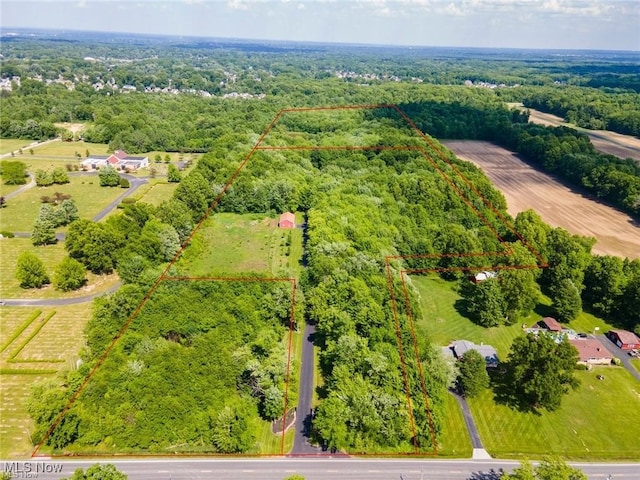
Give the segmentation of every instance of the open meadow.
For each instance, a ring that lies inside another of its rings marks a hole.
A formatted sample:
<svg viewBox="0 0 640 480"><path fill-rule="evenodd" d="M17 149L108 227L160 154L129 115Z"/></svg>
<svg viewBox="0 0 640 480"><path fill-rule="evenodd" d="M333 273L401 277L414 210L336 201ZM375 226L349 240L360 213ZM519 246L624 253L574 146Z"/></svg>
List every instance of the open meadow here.
<svg viewBox="0 0 640 480"><path fill-rule="evenodd" d="M212 276L224 274L260 273L269 276L278 275L289 270L289 258L287 252L301 256L302 252L301 244L302 238L300 229L284 230L278 228L276 219L260 214L243 214L219 213L208 218L195 235L189 247L175 265L179 271L190 276ZM287 246L289 235L291 245Z"/></svg>
<svg viewBox="0 0 640 480"><path fill-rule="evenodd" d="M594 237L598 240L593 249L594 253L633 258L640 258L640 227L630 216L604 204L594 200L564 185L547 174L537 170L523 161L515 154L503 148L488 142L476 141L448 141L442 143L460 158L471 162L481 168L494 184L506 197L509 213L513 216L524 210L533 209L550 225L564 228L571 233Z"/></svg>
<svg viewBox="0 0 640 480"><path fill-rule="evenodd" d="M30 232L37 217L40 208L42 196L52 196L57 192L70 195L75 200L80 218L91 219L96 215L112 201L122 195L125 190L118 187L101 187L97 175L78 175L70 176L70 183L59 185L53 185L45 187L33 187L8 200L6 207L2 209L0 216L0 229L12 232Z"/></svg>
<svg viewBox="0 0 640 480"><path fill-rule="evenodd" d="M29 238L17 238L0 238L0 251L2 258L0 265L0 298L6 299L11 298L29 299L34 298L70 298L93 294L115 286L118 280L117 274L103 275L97 275L87 271L87 284L80 289L70 292L57 291L51 284L39 289L24 289L19 286L19 281L15 278L16 260L20 253L27 251L34 253L44 263L47 273L52 277L56 267L67 255L62 242L52 245L34 247Z"/></svg>
<svg viewBox="0 0 640 480"><path fill-rule="evenodd" d="M74 368L83 340L82 332L91 312L91 303L84 303L76 305L32 308L4 306L0 318L0 382L2 386L0 394L0 458L26 458L31 451L32 445L29 435L32 426L32 422L26 410L26 401L34 384L54 377L56 372Z"/></svg>

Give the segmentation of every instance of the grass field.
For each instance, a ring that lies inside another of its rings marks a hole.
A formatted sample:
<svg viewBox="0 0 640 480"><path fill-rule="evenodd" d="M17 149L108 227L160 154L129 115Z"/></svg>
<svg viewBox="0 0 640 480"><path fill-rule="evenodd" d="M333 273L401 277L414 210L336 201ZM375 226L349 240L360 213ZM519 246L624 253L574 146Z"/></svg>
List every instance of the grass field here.
<svg viewBox="0 0 640 480"><path fill-rule="evenodd" d="M57 192L68 194L76 201L80 218L91 219L112 201L122 194L124 190L120 188L100 187L98 177L94 175L88 176L72 176L68 184L43 187L35 187L28 190L7 201L7 207L3 209L0 218L0 230L6 230L14 232L30 232L37 217L41 203L41 197L45 195L50 196Z"/></svg>
<svg viewBox="0 0 640 480"><path fill-rule="evenodd" d="M91 303L83 303L78 305L51 307L42 307L38 310L31 308L3 306L0 318L0 341L4 349L0 354L0 382L3 386L0 390L0 458L26 458L32 449L29 433L32 423L26 411L25 404L32 385L47 378L52 378L53 373L46 374L33 372L53 372L73 368L83 341L82 333L85 324L91 313Z"/></svg>
<svg viewBox="0 0 640 480"><path fill-rule="evenodd" d="M28 151L28 146L34 141L29 139L0 139L0 154L4 154L12 152L16 152L16 156L19 153L17 153L20 148L23 148L23 151ZM13 158L7 157L6 160L13 160Z"/></svg>
<svg viewBox="0 0 640 480"><path fill-rule="evenodd" d="M250 273L257 273L280 276L287 268L288 262L285 241L289 231L277 229L277 220L258 214L250 214L242 215L226 213L219 213L209 218L195 235L192 243L176 265L181 273L193 276L208 276Z"/></svg>
<svg viewBox="0 0 640 480"><path fill-rule="evenodd" d="M478 344L482 342L492 345L496 350L500 359L505 360L511 346L513 339L522 333L522 323L524 322L530 325L539 319L540 315L532 315L514 325L508 326L487 328L477 325L459 313L454 306L456 301L462 297L455 291L455 284L444 280L434 274L426 276L412 276L411 281L418 289L420 293L420 303L423 313L423 317L421 325L425 327L431 339L436 345L445 346L455 340L469 340Z"/></svg>
<svg viewBox="0 0 640 480"><path fill-rule="evenodd" d="M157 206L164 201L170 199L178 185L177 183L169 183L158 181L155 183L144 187L144 191L139 195L136 195L139 201L151 204Z"/></svg>
<svg viewBox="0 0 640 480"><path fill-rule="evenodd" d="M462 411L453 394L447 394L445 401L445 416L440 437L440 447L437 453L442 456L448 456L460 458L472 457L472 446L470 438L464 422Z"/></svg>
<svg viewBox="0 0 640 480"><path fill-rule="evenodd" d="M66 298L86 295L108 289L118 281L117 274L105 275L96 275L87 271L87 284L80 289L72 292L63 292L56 290L50 285L44 287L40 289L25 289L21 288L15 276L16 260L19 254L25 251L31 251L42 260L50 277L53 275L55 268L62 260L67 255L62 242L53 245L34 247L29 238L2 238L0 242L0 250L2 257L0 264L0 298Z"/></svg>
<svg viewBox="0 0 640 480"><path fill-rule="evenodd" d="M90 154L99 155L104 155L108 154L108 144L98 144L81 141L73 142L65 142L59 141L57 142L52 142L34 149L35 155L44 156L65 156L71 159L76 158L76 152L81 155L82 159L86 158L86 151L88 150ZM25 156L29 154L25 152Z"/></svg>
<svg viewBox="0 0 640 480"><path fill-rule="evenodd" d="M637 460L640 456L640 446L637 428L629 428L629 423L636 425L640 408L640 384L622 367L596 367L592 372L581 371L576 372L581 381L579 390L568 394L563 400L561 408L554 412L545 412L540 415L518 412L506 406L496 404L491 390L486 390L477 398L468 400L483 442L489 453L499 458L526 456L533 458L552 453L571 459L583 459L593 461L597 459L628 459ZM597 374L605 375L603 381L597 380Z"/></svg>

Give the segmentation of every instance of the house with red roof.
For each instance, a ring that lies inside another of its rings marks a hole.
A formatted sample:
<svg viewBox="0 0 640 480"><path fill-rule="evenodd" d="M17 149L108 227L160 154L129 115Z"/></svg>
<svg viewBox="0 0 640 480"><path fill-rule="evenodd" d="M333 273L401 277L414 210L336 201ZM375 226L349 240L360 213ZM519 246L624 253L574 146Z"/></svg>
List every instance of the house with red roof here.
<svg viewBox="0 0 640 480"><path fill-rule="evenodd" d="M594 365L611 364L613 360L613 356L599 340L595 338L579 338L575 339L570 339L569 343L575 347L578 352L579 356L578 364L589 365Z"/></svg>
<svg viewBox="0 0 640 480"><path fill-rule="evenodd" d="M286 229L291 229L295 228L296 224L295 223L295 216L293 213L289 212L284 212L280 217L278 224L279 228Z"/></svg>
<svg viewBox="0 0 640 480"><path fill-rule="evenodd" d="M107 165L113 166L115 168L121 170L136 170L147 167L149 164L148 157L144 156L131 156L122 150L116 150L112 155L91 155L80 164L86 169L97 170Z"/></svg>

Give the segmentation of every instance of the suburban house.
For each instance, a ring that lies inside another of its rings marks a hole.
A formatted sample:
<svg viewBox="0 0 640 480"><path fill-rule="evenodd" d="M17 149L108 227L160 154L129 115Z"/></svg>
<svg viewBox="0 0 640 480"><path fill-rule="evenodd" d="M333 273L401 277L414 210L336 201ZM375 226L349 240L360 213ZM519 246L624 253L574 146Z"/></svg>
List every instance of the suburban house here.
<svg viewBox="0 0 640 480"><path fill-rule="evenodd" d="M485 358L486 366L489 367L497 367L498 363L498 358L496 350L490 345L483 345L485 344L478 345L466 340L458 340L451 343L449 346L444 348L443 351L446 355L451 355L458 360L465 353L470 350L476 350Z"/></svg>
<svg viewBox="0 0 640 480"><path fill-rule="evenodd" d="M295 223L295 216L293 213L289 212L284 212L280 217L278 224L279 228L286 229L290 229L295 228L296 224Z"/></svg>
<svg viewBox="0 0 640 480"><path fill-rule="evenodd" d="M483 271L475 274L468 278L472 281L472 282L477 284L477 283L493 278L497 277L497 272L491 271Z"/></svg>
<svg viewBox="0 0 640 480"><path fill-rule="evenodd" d="M91 155L81 162L82 166L88 169L96 170L108 165L112 165L115 169L124 170L136 170L147 167L149 163L148 157L144 156L131 156L122 150L118 150L110 155Z"/></svg>
<svg viewBox="0 0 640 480"><path fill-rule="evenodd" d="M611 364L613 360L613 356L599 340L595 338L580 338L576 339L570 339L569 342L578 350L579 356L578 364L589 365Z"/></svg>
<svg viewBox="0 0 640 480"><path fill-rule="evenodd" d="M551 317L546 317L539 320L536 324L538 328L550 331L551 332L561 332L563 329L562 325L558 321Z"/></svg>
<svg viewBox="0 0 640 480"><path fill-rule="evenodd" d="M632 332L624 330L611 330L606 334L610 340L623 350L629 350L636 349L640 348L640 339Z"/></svg>

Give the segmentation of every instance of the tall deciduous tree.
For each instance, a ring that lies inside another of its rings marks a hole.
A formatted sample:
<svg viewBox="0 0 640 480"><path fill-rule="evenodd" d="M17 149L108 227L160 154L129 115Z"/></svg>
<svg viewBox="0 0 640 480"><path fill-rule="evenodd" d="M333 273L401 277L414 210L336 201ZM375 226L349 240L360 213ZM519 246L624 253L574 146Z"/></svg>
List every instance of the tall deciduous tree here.
<svg viewBox="0 0 640 480"><path fill-rule="evenodd" d="M466 294L465 296L468 303L467 311L471 318L477 323L483 326L488 327L496 326L503 322L505 317L506 304L497 278L493 278L482 281L475 285L471 284L465 287Z"/></svg>
<svg viewBox="0 0 640 480"><path fill-rule="evenodd" d="M86 272L84 266L76 260L69 257L66 257L56 268L53 278L53 284L56 289L64 291L68 291L75 290L83 286L86 282Z"/></svg>
<svg viewBox="0 0 640 480"><path fill-rule="evenodd" d="M32 253L27 251L20 254L17 260L16 277L20 282L20 286L23 288L40 288L44 285L49 283L49 276L47 275L45 267L43 263L37 256Z"/></svg>
<svg viewBox="0 0 640 480"><path fill-rule="evenodd" d="M55 244L57 241L55 234L54 225L49 219L39 216L35 221L31 236L31 241L34 246L46 245L51 244Z"/></svg>
<svg viewBox="0 0 640 480"><path fill-rule="evenodd" d="M0 164L0 172L2 176L4 184L9 185L21 185L26 184L27 166L25 163L18 161L2 161Z"/></svg>
<svg viewBox="0 0 640 480"><path fill-rule="evenodd" d="M585 288L582 294L585 304L589 305L597 313L607 316L612 314L620 300L621 295L626 282L626 277L623 270L623 261L620 257L606 256L595 256L585 271L585 275L584 284Z"/></svg>
<svg viewBox="0 0 640 480"><path fill-rule="evenodd" d="M459 372L459 383L466 397L473 397L489 386L489 377L486 368L486 364L485 360L481 354L475 350L469 350L463 354L458 363Z"/></svg>
<svg viewBox="0 0 640 480"><path fill-rule="evenodd" d="M561 342L557 342L552 336L543 333L536 335L530 333L514 340L506 365L507 369L507 380L516 401L535 409L542 408L549 410L555 410L560 406L562 397L570 388L575 389L579 387L579 381L574 376L574 371L578 356L577 350L564 338Z"/></svg>
<svg viewBox="0 0 640 480"><path fill-rule="evenodd" d="M120 185L120 177L116 170L110 165L101 169L98 174L101 186L107 186L111 187Z"/></svg>
<svg viewBox="0 0 640 480"><path fill-rule="evenodd" d="M55 168L54 168L51 174L52 179L53 183L60 184L70 183L69 182L69 177L67 173L63 167L57 167Z"/></svg>
<svg viewBox="0 0 640 480"><path fill-rule="evenodd" d="M553 302L553 306L560 320L564 322L570 322L578 316L582 310L582 302L579 290L572 280L563 278L557 286L555 286L551 292L551 297Z"/></svg>
<svg viewBox="0 0 640 480"><path fill-rule="evenodd" d="M167 172L167 176L168 182L172 183L176 183L180 182L181 178L180 172L179 172L177 167L173 164L169 164L168 167Z"/></svg>

